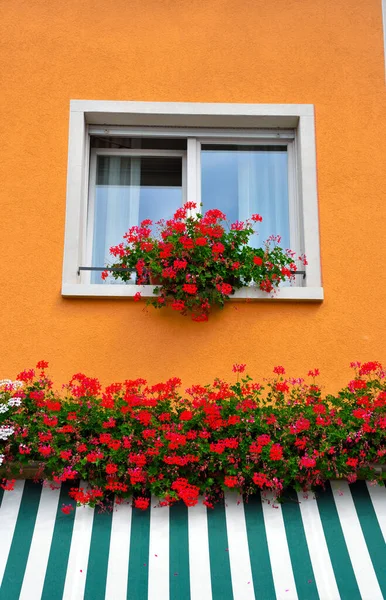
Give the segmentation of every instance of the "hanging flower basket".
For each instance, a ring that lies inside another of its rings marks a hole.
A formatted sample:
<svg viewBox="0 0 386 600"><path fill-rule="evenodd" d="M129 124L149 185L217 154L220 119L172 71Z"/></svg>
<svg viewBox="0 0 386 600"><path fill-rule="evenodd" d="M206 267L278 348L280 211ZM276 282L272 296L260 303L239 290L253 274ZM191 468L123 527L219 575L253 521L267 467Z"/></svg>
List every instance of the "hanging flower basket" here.
<svg viewBox="0 0 386 600"><path fill-rule="evenodd" d="M160 275L152 274L152 272L149 276L149 281L151 285L160 286L162 285L162 278Z"/></svg>
<svg viewBox="0 0 386 600"><path fill-rule="evenodd" d="M256 214L246 221L233 223L227 226L226 215L217 209L209 210L203 215L195 213L196 205L189 201L173 215L173 219L157 222L159 229L154 235L152 220L142 221L141 225L133 227L124 235L124 241L109 250L116 260L109 268L120 268L120 272L113 272L113 277L127 282L135 271L136 283L142 285L150 283L156 286L154 297L148 298L147 303L157 308L169 306L183 315L190 314L195 321L206 321L212 307L217 306L222 308L236 290L251 284L268 294L275 293L281 283L292 279L297 269L295 259L301 260L306 264L305 256L296 257L295 252L280 247L280 236L271 235L261 248L252 248L249 244L251 236L256 233L255 227L263 218ZM105 270L101 275L104 280L109 274ZM140 292L134 299L140 299Z"/></svg>

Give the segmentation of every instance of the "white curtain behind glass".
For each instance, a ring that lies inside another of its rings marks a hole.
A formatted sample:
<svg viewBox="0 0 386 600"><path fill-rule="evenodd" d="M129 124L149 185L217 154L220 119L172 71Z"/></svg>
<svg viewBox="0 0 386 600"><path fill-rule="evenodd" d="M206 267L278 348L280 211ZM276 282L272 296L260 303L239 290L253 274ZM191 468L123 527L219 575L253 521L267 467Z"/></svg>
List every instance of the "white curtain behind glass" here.
<svg viewBox="0 0 386 600"><path fill-rule="evenodd" d="M138 224L145 219L150 219L154 221L171 218L176 209L182 205L182 158L165 157L98 156L97 161L94 207L94 218L92 260L92 266L101 267L112 260L109 249L123 241L123 235L131 227ZM91 283L102 283L100 272L91 272ZM106 282L111 283L122 283L109 276ZM134 279L129 283L135 283Z"/></svg>
<svg viewBox="0 0 386 600"><path fill-rule="evenodd" d="M121 242L124 234L131 226L138 224L140 192L141 158L112 156L110 157L98 157L97 168L97 184L95 190L94 223L93 245L92 266L104 266L111 258L109 251L110 247L116 245ZM92 272L92 283L101 283L101 277L99 272ZM109 275L109 284L117 281Z"/></svg>
<svg viewBox="0 0 386 600"><path fill-rule="evenodd" d="M287 152L280 150L258 147L244 149L242 146L229 146L223 147L203 146L201 155L202 167L202 196L203 212L212 208L217 208L223 211L231 222L239 220L244 221L253 214L258 213L263 217L263 222L258 224L258 230L259 234L251 238L251 245L255 247L261 246L264 241L272 234L281 235L282 239L281 245L286 248L290 247L289 224Z"/></svg>

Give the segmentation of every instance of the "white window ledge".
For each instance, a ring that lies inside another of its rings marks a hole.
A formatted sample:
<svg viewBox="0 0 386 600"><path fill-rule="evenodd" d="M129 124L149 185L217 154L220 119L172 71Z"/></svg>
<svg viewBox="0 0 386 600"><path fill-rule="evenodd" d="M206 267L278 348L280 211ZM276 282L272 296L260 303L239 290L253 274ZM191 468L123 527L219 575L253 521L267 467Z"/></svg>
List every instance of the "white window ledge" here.
<svg viewBox="0 0 386 600"><path fill-rule="evenodd" d="M66 297L125 298L133 298L138 291L144 298L153 296L155 286L150 285L140 286L117 284L112 285L98 284L64 284L62 290L62 296ZM324 297L323 287L285 287L278 290L277 294L273 296L253 287L249 288L245 287L235 293L230 300L240 300L247 299L253 301L322 301Z"/></svg>

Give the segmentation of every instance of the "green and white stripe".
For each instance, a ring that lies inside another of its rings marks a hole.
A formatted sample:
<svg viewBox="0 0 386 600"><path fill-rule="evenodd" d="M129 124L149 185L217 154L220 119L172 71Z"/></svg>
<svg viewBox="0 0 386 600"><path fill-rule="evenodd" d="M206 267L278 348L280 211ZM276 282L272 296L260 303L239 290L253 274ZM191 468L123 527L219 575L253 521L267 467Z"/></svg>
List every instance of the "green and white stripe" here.
<svg viewBox="0 0 386 600"><path fill-rule="evenodd" d="M134 509L127 503L114 505L114 510L101 512L87 507L80 507L67 516L61 512L62 503L70 503L67 495L70 485L66 484L56 490L28 481L17 481L13 492L0 492L0 600L105 600L324 600L381 600L386 597L386 488L361 482L349 486L346 482L333 482L318 496L289 492L283 504L274 503L272 495L255 496L246 503L235 493L228 493L223 504L211 510L199 504L189 509L182 505L159 509L156 498L152 498L151 509L144 512Z"/></svg>

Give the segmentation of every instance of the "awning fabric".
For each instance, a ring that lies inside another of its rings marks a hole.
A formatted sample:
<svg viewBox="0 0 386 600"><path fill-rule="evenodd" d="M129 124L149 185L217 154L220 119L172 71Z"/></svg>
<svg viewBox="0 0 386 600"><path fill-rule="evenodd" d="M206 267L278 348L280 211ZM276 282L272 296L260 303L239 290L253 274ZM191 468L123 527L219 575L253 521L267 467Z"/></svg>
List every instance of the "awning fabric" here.
<svg viewBox="0 0 386 600"><path fill-rule="evenodd" d="M61 511L62 505L69 503L67 483L57 490L27 481L17 481L13 492L0 492L0 600L58 600L103 600L254 600L317 600L381 600L386 597L386 488L360 481L350 486L345 482L332 482L319 496L290 493L283 504L273 504L270 497L255 496L245 503L234 493L227 494L225 503L212 510L200 504L192 508L176 505L170 508L155 508L157 500L153 499L151 510L143 512L126 503L104 512L81 506L67 516Z"/></svg>

